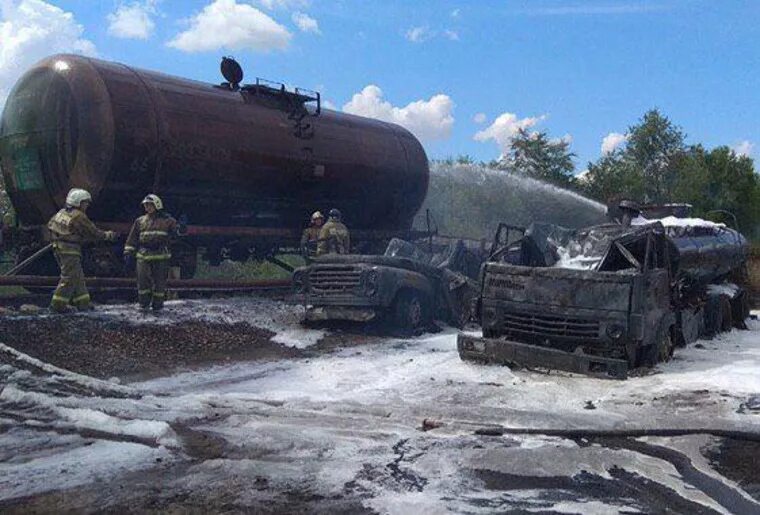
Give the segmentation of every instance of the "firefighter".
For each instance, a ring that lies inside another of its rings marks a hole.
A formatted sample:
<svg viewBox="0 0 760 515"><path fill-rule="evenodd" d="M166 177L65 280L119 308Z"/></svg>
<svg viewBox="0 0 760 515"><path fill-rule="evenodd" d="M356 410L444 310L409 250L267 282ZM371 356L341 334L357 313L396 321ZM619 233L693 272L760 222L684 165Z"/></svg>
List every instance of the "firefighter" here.
<svg viewBox="0 0 760 515"><path fill-rule="evenodd" d="M315 211L311 216L310 225L304 229L301 239L301 248L303 256L306 257L313 256L317 250L319 235L324 222L324 217L320 211Z"/></svg>
<svg viewBox="0 0 760 515"><path fill-rule="evenodd" d="M135 220L124 247L124 260L128 270L136 262L136 269L138 293L138 299L141 309L146 310L152 307L153 311L161 311L166 297L166 288L169 270L169 262L171 257L169 245L172 238L180 235L183 231L175 219L163 210L163 202L156 194L150 194L141 202L146 214L139 217Z"/></svg>
<svg viewBox="0 0 760 515"><path fill-rule="evenodd" d="M58 285L52 297L50 306L52 310L59 313L68 311L71 305L80 310L86 310L91 309L91 300L86 287L84 273L82 267L82 243L98 241L115 241L116 233L109 231L105 231L98 229L87 216L86 212L92 200L90 193L83 189L74 188L68 192L65 207L53 216L48 223L54 254L60 269L60 277Z"/></svg>
<svg viewBox="0 0 760 515"><path fill-rule="evenodd" d="M319 234L319 239L317 251L317 256L330 253L347 254L350 252L350 237L348 229L341 221L342 217L341 213L338 209L332 208L329 213L329 219L322 227Z"/></svg>

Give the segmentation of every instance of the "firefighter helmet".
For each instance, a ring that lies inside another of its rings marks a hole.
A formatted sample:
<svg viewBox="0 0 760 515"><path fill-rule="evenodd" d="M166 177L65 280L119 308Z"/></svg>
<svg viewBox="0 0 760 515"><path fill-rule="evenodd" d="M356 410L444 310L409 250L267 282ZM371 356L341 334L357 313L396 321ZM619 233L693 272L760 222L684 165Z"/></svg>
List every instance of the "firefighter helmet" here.
<svg viewBox="0 0 760 515"><path fill-rule="evenodd" d="M89 192L86 190L78 188L72 188L68 193L66 199L66 205L69 207L80 207L82 202L91 202L92 198Z"/></svg>
<svg viewBox="0 0 760 515"><path fill-rule="evenodd" d="M335 218L333 219L339 220L343 217L340 211L336 208L332 208L329 212L330 219L331 218Z"/></svg>
<svg viewBox="0 0 760 515"><path fill-rule="evenodd" d="M319 211L315 211L311 216L311 220L314 221L318 219L324 219L324 218L323 214Z"/></svg>
<svg viewBox="0 0 760 515"><path fill-rule="evenodd" d="M161 199L157 195L153 194L149 194L143 199L142 204L145 204L149 203L154 205L157 211L163 209L163 203Z"/></svg>

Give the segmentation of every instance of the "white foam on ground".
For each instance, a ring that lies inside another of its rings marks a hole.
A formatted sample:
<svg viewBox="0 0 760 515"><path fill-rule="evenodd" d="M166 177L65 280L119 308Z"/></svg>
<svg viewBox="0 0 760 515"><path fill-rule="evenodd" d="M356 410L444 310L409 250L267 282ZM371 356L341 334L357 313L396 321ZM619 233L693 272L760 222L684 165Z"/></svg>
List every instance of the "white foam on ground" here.
<svg viewBox="0 0 760 515"><path fill-rule="evenodd" d="M59 423L78 428L97 428L115 435L135 435L162 444L174 440L169 424L186 423L228 441L242 455L207 461L173 479L171 489L222 489L233 479L250 483L261 474L276 488L302 487L317 495L341 495L347 482L355 482L367 491L366 505L386 513L462 511L485 512L507 496L540 499L543 491L487 490L467 472L478 467L514 474L571 477L583 470L607 478L611 467L620 466L667 487L680 495L715 509L715 503L687 484L667 462L629 451L577 446L565 440L541 437L483 438L472 435L475 428L496 424L512 427L577 428L628 428L709 427L760 431L760 417L736 412L747 396L760 391L760 322L749 321L750 331L735 331L676 352L676 360L657 366L653 374L616 381L561 374L546 374L461 362L456 351L455 330L404 340L395 339L312 358L265 363L235 363L129 385L148 394L139 399L118 399L100 395L62 396L29 390L30 374L17 374L0 394L0 408L23 410L28 426L45 423L52 412ZM91 456L87 447L67 449L37 460L0 466L0 487L7 499L94 482L94 476L80 471L74 480L58 472L58 463L88 465L105 480L148 466L149 460L168 452L181 460L181 450L102 442ZM2 449L26 448L17 435L0 434ZM591 500L588 511L614 511L621 506ZM424 418L443 422L443 427L426 433L418 430ZM406 485L407 477L425 478L422 492ZM558 511L584 505L570 500L556 504ZM403 474L395 474L390 464L394 462ZM234 491L230 496L256 495ZM584 409L590 400L596 409ZM694 454L696 446L682 448Z"/></svg>

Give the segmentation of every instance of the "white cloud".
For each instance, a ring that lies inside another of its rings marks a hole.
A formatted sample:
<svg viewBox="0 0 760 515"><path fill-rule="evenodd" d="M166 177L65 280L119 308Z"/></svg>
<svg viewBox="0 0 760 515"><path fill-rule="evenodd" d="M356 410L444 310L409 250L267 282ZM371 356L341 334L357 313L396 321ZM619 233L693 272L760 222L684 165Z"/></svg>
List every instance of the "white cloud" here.
<svg viewBox="0 0 760 515"><path fill-rule="evenodd" d="M286 28L255 7L232 0L214 0L190 20L190 27L168 42L169 46L188 52L197 52L218 50L223 48L231 50L250 49L260 51L283 49L288 45L291 35Z"/></svg>
<svg viewBox="0 0 760 515"><path fill-rule="evenodd" d="M755 144L747 140L744 140L739 143L733 147L735 153L740 156L745 156L749 157L753 154L754 150Z"/></svg>
<svg viewBox="0 0 760 515"><path fill-rule="evenodd" d="M115 12L109 14L107 17L109 23L108 32L115 37L130 39L148 39L156 26L151 17L156 14L155 0L146 0L143 2L135 2L128 4L122 4L118 6Z"/></svg>
<svg viewBox="0 0 760 515"><path fill-rule="evenodd" d="M478 113L473 116L473 122L477 124L481 124L485 122L487 118L486 114L484 113Z"/></svg>
<svg viewBox="0 0 760 515"><path fill-rule="evenodd" d="M545 119L544 115L537 117L518 118L514 113L505 112L498 117L490 126L478 132L474 136L474 140L484 142L491 140L495 141L503 154L509 150L512 140L518 133L521 129L526 130L536 125L540 122Z"/></svg>
<svg viewBox="0 0 760 515"><path fill-rule="evenodd" d="M414 43L421 43L429 40L435 36L435 33L430 30L429 27L421 26L413 27L408 30L405 35L406 39Z"/></svg>
<svg viewBox="0 0 760 515"><path fill-rule="evenodd" d="M295 25L303 32L311 32L317 34L321 34L318 24L317 20L304 13L300 12L296 12L292 14L292 19Z"/></svg>
<svg viewBox="0 0 760 515"><path fill-rule="evenodd" d="M459 41L459 35L457 31L453 30L448 30L448 29L444 31L444 36L450 40L453 41Z"/></svg>
<svg viewBox="0 0 760 515"><path fill-rule="evenodd" d="M454 18L458 18L460 15L461 11L458 7L450 12L450 17Z"/></svg>
<svg viewBox="0 0 760 515"><path fill-rule="evenodd" d="M398 124L406 128L422 140L427 141L449 138L454 121L452 114L454 104L451 98L443 93L432 96L429 100L417 100L402 108L393 106L390 102L384 99L382 90L377 85L368 85L360 92L355 94L350 101L343 106L343 110L349 113L373 118Z"/></svg>
<svg viewBox="0 0 760 515"><path fill-rule="evenodd" d="M19 2L6 1L0 1L0 108L4 102L12 86L22 73L33 64L44 57L54 53L70 52L96 56L96 49L92 42L82 37L84 30L76 21L73 14L41 0L23 0Z"/></svg>
<svg viewBox="0 0 760 515"><path fill-rule="evenodd" d="M307 0L256 0L256 3L269 10L282 9L290 9L303 8L308 6L310 2Z"/></svg>
<svg viewBox="0 0 760 515"><path fill-rule="evenodd" d="M614 132L612 132L603 138L601 146L601 151L602 155L606 155L611 153L626 143L628 139L628 135L623 134Z"/></svg>

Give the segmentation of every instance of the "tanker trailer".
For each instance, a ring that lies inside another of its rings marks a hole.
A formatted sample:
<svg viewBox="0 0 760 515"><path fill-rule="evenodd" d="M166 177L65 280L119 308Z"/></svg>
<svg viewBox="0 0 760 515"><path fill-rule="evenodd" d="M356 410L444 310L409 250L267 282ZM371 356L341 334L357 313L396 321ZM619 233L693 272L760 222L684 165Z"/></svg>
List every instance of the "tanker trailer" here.
<svg viewBox="0 0 760 515"><path fill-rule="evenodd" d="M735 326L742 328L749 312L746 294L742 286L746 282L747 242L741 234L722 225L698 219L681 219L672 216L657 220L635 219L633 225L609 224L574 231L549 224L534 224L518 238L505 238L497 233L491 256L484 268L478 309L484 337L459 334L458 348L461 359L532 367L536 366L620 378L626 377L628 369L669 360L675 347Z"/></svg>
<svg viewBox="0 0 760 515"><path fill-rule="evenodd" d="M241 84L242 72L235 61L225 58L221 66L229 81L214 85L76 55L54 55L39 62L21 77L9 95L0 122L0 167L20 225L17 232L21 258L42 245L44 223L62 206L69 187L87 188L95 199L88 213L99 226L126 234L133 218L140 213L140 201L149 191L160 195L174 216L188 219L188 234L179 253L187 270L192 271L198 247L204 247L212 264L221 258L223 248L231 259L268 256L278 248L296 248L302 226L312 211L340 208L357 242L387 242L392 236L405 236L426 194L429 174L427 158L419 141L401 126L321 108L319 94L258 80L253 84ZM124 273L114 250L94 248L84 262L88 274L109 275Z"/></svg>

